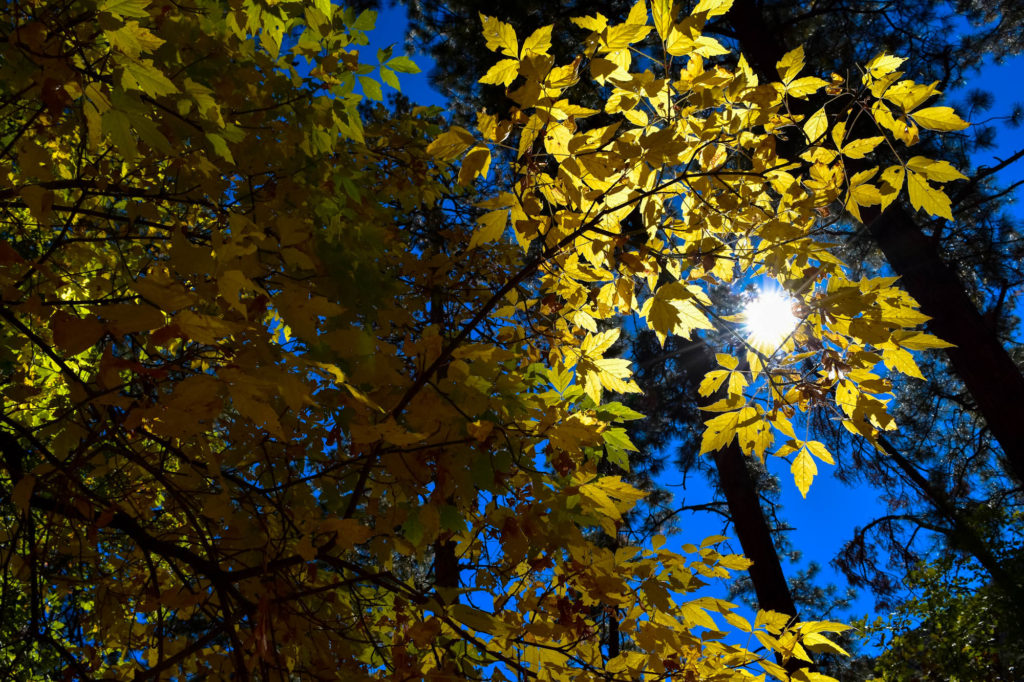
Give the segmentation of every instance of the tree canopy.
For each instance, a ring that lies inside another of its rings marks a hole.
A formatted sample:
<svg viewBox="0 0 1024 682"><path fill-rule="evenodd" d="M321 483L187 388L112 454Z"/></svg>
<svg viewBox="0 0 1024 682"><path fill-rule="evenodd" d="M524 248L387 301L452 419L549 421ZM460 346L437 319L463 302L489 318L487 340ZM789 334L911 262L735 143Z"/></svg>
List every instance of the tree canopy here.
<svg viewBox="0 0 1024 682"><path fill-rule="evenodd" d="M805 425L808 410L828 410L855 437L883 450L893 372L920 377L915 352L949 345L919 328L928 319L893 277L855 277L834 251L826 230L842 207L854 214L907 197L915 209L948 218L946 184L964 177L950 164L907 151L920 128L951 132L967 126L930 86L904 78L902 57L879 53L856 79L808 73L802 47L784 53L768 83L741 56L733 69L708 61L729 50L702 29L730 9L730 0L703 0L690 12L641 0L624 17L578 16L583 52L556 62L549 26L519 35L514 26L482 15L482 42L495 55L479 82L505 87L516 106L507 116L480 111L474 128L446 126L430 108L391 113L359 107L416 65L383 49L374 67L360 50L374 17L319 2L196 2L188 7L155 0L72 0L9 4L0 13L0 102L4 108L0 168L3 413L0 431L1 663L17 677L104 679L564 678L831 679L793 664L818 651L843 652L825 636L846 626L760 610L753 623L699 589L750 565L746 558L718 552L719 536L668 550L663 537L621 537L621 521L644 493L624 479L633 445L623 423L643 417L621 401L638 390L629 359L610 352L627 321L648 328L661 343L703 331L731 339L736 353L720 353L696 391L706 412L701 454L736 444L749 457L780 460L804 495L831 452ZM752 339L743 317L715 302L715 288L756 276L780 289L795 322L785 337ZM865 168L862 159L879 146L891 149L893 163ZM608 611L617 614L614 643L594 625Z"/></svg>
<svg viewBox="0 0 1024 682"><path fill-rule="evenodd" d="M990 94L973 88L986 81L978 67L1021 52L1021 6L1010 2L848 1L737 0L731 10L708 20L702 33L739 48L760 78L775 78L777 61L790 49L802 44L811 72L849 74L881 52L910 58L901 67L919 81L960 88L964 114L976 124L953 136L918 128L917 155L946 159L970 177L950 194L951 221L918 212L904 194L879 212L868 206L862 213L868 229L855 217L838 215L828 230L838 254L859 274L897 275L930 319L925 328L955 345L919 362L924 381L912 378L894 381L894 416L901 428L885 437L883 454L865 440L852 439L828 410L811 411L814 427L837 460L836 474L864 499L880 496L871 517L846 531L845 545L833 561L852 585L871 589L879 612L888 612L904 597L918 561L952 552L977 563L1008 605L1024 600L1024 586L1011 551L1020 534L1006 521L1020 510L1024 397L1018 305L1024 278L1020 217L1012 209L1014 184L999 183L1024 157L1024 149L993 148L998 123L1019 124L1024 110L1018 103L1006 117L986 115L992 104L1017 94L994 83ZM710 346L728 345L728 339L714 334L707 344L669 337L663 350L642 330L626 337L626 350L637 363L637 380L645 395L626 401L648 417L626 427L641 452L630 455L630 479L651 492L628 525L673 526L691 512L710 510L722 515L755 565L733 588L753 587L759 606L794 613L828 613L843 601L823 598L802 570L784 562L808 547L792 543L790 531L808 524L805 510L786 514L779 510L779 480L774 472L729 446L710 459L698 457L700 416L697 392ZM411 40L436 58L431 82L457 99L460 113L484 106L503 112L510 104L504 89L478 84L467 65L479 63L487 50L474 36L471 19L493 7L478 0L422 0L408 5ZM568 17L585 12L622 17L630 7L618 0L599 0L585 5L523 2L500 6L501 18L528 30L553 22L553 51L570 56L579 40ZM673 479L691 480L695 469L707 475L715 490L709 493L700 486L658 487ZM859 161L866 168L893 164L888 145L880 145ZM1000 611L1003 641L1012 641L1021 624L1012 608ZM808 116L825 100L793 101L793 113ZM602 108L599 86L580 92L594 108ZM798 153L797 139L780 140L783 157ZM708 62L735 66L737 54L721 54ZM818 546L803 555L816 559L826 558ZM984 150L996 150L998 158L986 166ZM907 661L912 669L923 670L919 654ZM638 45L644 50L658 37L650 35ZM965 655L963 669L973 666Z"/></svg>

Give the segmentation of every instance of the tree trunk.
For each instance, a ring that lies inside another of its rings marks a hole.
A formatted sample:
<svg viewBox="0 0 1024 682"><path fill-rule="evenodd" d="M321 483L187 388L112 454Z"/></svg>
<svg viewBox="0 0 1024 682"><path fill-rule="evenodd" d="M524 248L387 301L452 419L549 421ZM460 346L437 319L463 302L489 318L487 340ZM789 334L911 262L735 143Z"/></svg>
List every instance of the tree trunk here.
<svg viewBox="0 0 1024 682"><path fill-rule="evenodd" d="M771 536L771 532L764 514L755 482L747 466L745 456L735 442L713 455L721 487L728 504L731 520L745 556L754 562L748 571L753 584L759 608L786 614L796 620L797 610Z"/></svg>
<svg viewBox="0 0 1024 682"><path fill-rule="evenodd" d="M748 571L760 609L773 611L790 616L791 623L798 620L797 608L784 573L761 502L755 479L748 467L746 458L734 437L730 444L713 455L721 489L726 499L731 521L745 557L753 562ZM690 364L695 377L700 377L714 368L708 347L704 346ZM810 665L806 662L791 657L784 667L791 672Z"/></svg>
<svg viewBox="0 0 1024 682"><path fill-rule="evenodd" d="M957 347L945 349L951 364L973 397L979 411L1004 453L1004 468L1018 485L1024 484L1024 377L999 340L967 295L958 277L940 258L931 240L921 231L907 211L895 205L869 222L868 229L904 287L921 305L921 310L932 318L927 324L928 330Z"/></svg>

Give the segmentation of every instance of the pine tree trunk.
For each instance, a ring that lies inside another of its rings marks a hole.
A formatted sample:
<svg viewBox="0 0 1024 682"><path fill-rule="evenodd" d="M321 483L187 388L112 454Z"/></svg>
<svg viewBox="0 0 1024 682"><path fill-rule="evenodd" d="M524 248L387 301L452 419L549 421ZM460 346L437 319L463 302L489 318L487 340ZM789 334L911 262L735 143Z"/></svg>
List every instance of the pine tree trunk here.
<svg viewBox="0 0 1024 682"><path fill-rule="evenodd" d="M929 331L955 346L946 350L951 364L974 399L979 411L1005 455L1004 470L1020 485L1024 484L1024 377L999 340L967 295L958 277L941 259L933 244L904 210L894 205L869 223L869 230L904 287L921 304L921 310L932 318L927 324Z"/></svg>
<svg viewBox="0 0 1024 682"><path fill-rule="evenodd" d="M727 501L731 520L745 556L754 562L748 571L753 584L759 608L786 614L795 619L797 615L796 607L782 568L778 553L771 538L771 532L763 511L755 482L747 466L745 456L735 442L713 455L721 487Z"/></svg>
<svg viewBox="0 0 1024 682"><path fill-rule="evenodd" d="M755 479L747 465L747 460L735 438L730 444L713 455L721 490L726 499L731 522L745 557L753 562L748 571L760 609L786 614L794 622L798 619L797 608L784 573L761 502ZM708 349L704 346L692 361L692 370L698 378L714 368ZM792 658L784 665L789 672L809 666L806 662Z"/></svg>

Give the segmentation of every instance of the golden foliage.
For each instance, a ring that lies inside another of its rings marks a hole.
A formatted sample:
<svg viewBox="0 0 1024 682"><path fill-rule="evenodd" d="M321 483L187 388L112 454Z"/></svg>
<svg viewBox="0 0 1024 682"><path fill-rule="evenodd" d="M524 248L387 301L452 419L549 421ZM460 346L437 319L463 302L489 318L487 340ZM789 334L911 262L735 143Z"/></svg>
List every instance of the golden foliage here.
<svg viewBox="0 0 1024 682"><path fill-rule="evenodd" d="M769 611L750 624L725 601L692 595L707 581L747 567L746 559L717 552L718 537L682 549L601 546L643 494L618 477L597 474L602 457L626 466L633 446L620 423L640 416L606 396L637 391L628 359L611 356L621 316L636 315L661 338L714 329L735 338L740 358L724 352L699 389L713 402L701 450L713 451L736 439L748 455L787 457L803 493L828 453L820 442L800 440L789 420L798 412L831 404L851 431L870 440L895 425L884 409L891 383L873 372L879 364L916 377L912 351L944 345L916 328L926 319L892 279L851 280L818 229L831 207L888 205L906 180L911 203L938 216L949 215L942 184L962 177L947 164L916 157L885 169L850 172L845 161L916 140L917 126L950 131L964 125L946 107L920 107L936 91L900 79L899 60L883 55L868 64L862 93L804 75L800 49L779 62L780 83L760 84L741 58L733 71L706 61L728 51L701 32L705 21L730 9L728 0L703 0L690 16L676 17L668 2L637 3L621 25L600 15L575 20L586 31L588 74L612 93L601 113L570 101L583 61L555 65L549 27L520 40L512 26L483 16L484 40L501 58L480 82L507 87L518 107L506 121L481 112L476 133L454 126L440 133L430 110L361 122L355 104L383 93L358 51L374 18L316 2L152 4L147 0L88 0L69 4L29 3L4 9L0 92L21 117L6 133L0 176L5 224L0 259L3 306L3 581L12 595L2 632L30 668L108 679L195 677L214 679L461 678L473 674L585 679L789 677L776 660L807 659L807 648L838 649L820 634L844 629L834 623L793 623ZM783 347L769 354L744 345L742 332L714 309L708 287L753 275L772 277L798 301L801 323ZM440 204L499 174L515 180L480 190L472 220L456 220ZM608 658L594 619L610 608L631 648ZM788 110L788 97L810 97L828 85L831 99L805 122ZM388 53L377 74L392 87L416 66ZM872 113L879 135L850 140L844 131L862 110ZM797 159L779 158L775 140L796 133L807 142ZM725 624L754 635L755 651L732 644L716 634ZM457 574L441 580L442 552L453 552Z"/></svg>

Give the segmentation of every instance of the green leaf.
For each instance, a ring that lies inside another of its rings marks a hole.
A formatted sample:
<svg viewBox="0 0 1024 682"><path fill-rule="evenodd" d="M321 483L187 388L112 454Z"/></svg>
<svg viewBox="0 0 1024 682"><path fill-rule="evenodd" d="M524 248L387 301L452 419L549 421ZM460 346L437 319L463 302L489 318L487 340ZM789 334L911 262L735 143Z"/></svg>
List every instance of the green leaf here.
<svg viewBox="0 0 1024 682"><path fill-rule="evenodd" d="M366 76L359 76L359 81L363 89L364 94L371 100L380 101L384 100L380 84L375 80Z"/></svg>
<svg viewBox="0 0 1024 682"><path fill-rule="evenodd" d="M421 72L420 68L407 56L401 55L393 58L385 65L399 73L416 74Z"/></svg>
<svg viewBox="0 0 1024 682"><path fill-rule="evenodd" d="M476 631L484 632L489 634L493 634L500 631L500 625L492 615L478 609L462 604L456 604L450 607L450 613L458 621Z"/></svg>
<svg viewBox="0 0 1024 682"><path fill-rule="evenodd" d="M399 80L393 71L381 65L380 72L381 80L394 89L400 91L401 89Z"/></svg>
<svg viewBox="0 0 1024 682"><path fill-rule="evenodd" d="M137 156L137 145L131 130L129 119L122 111L115 109L110 109L102 115L102 132L109 136L123 158L130 161Z"/></svg>
<svg viewBox="0 0 1024 682"><path fill-rule="evenodd" d="M164 39L159 38L146 28L141 26L135 21L128 21L125 25L115 30L104 32L111 45L129 57L136 58L142 53L151 53L165 43Z"/></svg>
<svg viewBox="0 0 1024 682"><path fill-rule="evenodd" d="M418 546L423 539L424 529L423 525L420 520L418 515L412 513L402 525L402 536L414 546Z"/></svg>
<svg viewBox="0 0 1024 682"><path fill-rule="evenodd" d="M365 10L359 14L355 21L351 24L350 28L360 31L369 31L375 28L377 17L377 12L373 10Z"/></svg>
<svg viewBox="0 0 1024 682"><path fill-rule="evenodd" d="M149 18L150 14L146 9L150 5L150 0L104 0L98 7L99 11L106 12L119 17Z"/></svg>
<svg viewBox="0 0 1024 682"><path fill-rule="evenodd" d="M441 527L452 532L461 532L467 529L467 523L465 518L455 506L451 505L443 505L440 509L440 519Z"/></svg>
<svg viewBox="0 0 1024 682"><path fill-rule="evenodd" d="M178 92L177 86L171 81L153 64L152 60L142 60L138 61L129 61L123 64L121 83L126 90L138 90L154 97Z"/></svg>
<svg viewBox="0 0 1024 682"><path fill-rule="evenodd" d="M609 402L603 404L597 408L597 414L599 418L612 421L627 421L641 419L646 415L644 415L618 402Z"/></svg>
<svg viewBox="0 0 1024 682"><path fill-rule="evenodd" d="M605 450L607 460L618 467L622 470L628 472L630 469L628 454L623 450L608 445Z"/></svg>
<svg viewBox="0 0 1024 682"><path fill-rule="evenodd" d="M623 450L636 452L639 451L629 438L625 429L620 427L610 428L603 432L602 436L607 445Z"/></svg>
<svg viewBox="0 0 1024 682"><path fill-rule="evenodd" d="M224 137L216 133L207 133L206 136L210 142L216 155L224 159L230 163L234 162L232 154Z"/></svg>

